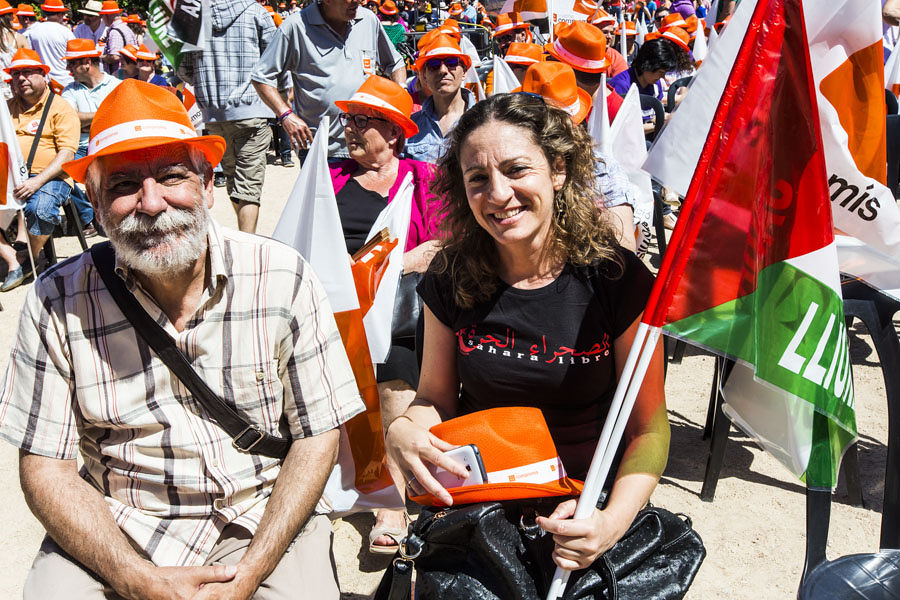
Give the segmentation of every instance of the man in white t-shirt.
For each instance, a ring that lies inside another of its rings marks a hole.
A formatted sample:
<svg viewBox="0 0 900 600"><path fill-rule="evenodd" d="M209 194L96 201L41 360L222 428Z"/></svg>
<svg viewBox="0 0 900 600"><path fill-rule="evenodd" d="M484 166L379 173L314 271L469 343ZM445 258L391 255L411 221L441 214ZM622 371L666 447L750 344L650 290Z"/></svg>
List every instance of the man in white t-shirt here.
<svg viewBox="0 0 900 600"><path fill-rule="evenodd" d="M66 45L69 40L74 39L74 33L62 22L68 10L63 4L61 0L45 0L41 7L46 21L36 23L30 27L24 35L29 41L31 46L39 55L44 63L50 67L49 77L64 87L73 81L63 57L66 53Z"/></svg>

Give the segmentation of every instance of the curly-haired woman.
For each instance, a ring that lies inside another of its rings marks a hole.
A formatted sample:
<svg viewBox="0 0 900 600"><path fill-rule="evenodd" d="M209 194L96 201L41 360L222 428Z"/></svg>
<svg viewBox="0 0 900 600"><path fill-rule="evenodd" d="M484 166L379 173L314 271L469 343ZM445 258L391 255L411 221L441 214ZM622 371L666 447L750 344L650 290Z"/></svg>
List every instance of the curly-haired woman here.
<svg viewBox="0 0 900 600"><path fill-rule="evenodd" d="M615 242L615 232L593 203L594 160L589 135L574 124L567 113L530 94L500 94L475 106L459 119L431 189L445 201L444 242L418 289L426 304L423 361L416 401L387 430L387 450L407 481L416 495L427 491L449 505L453 499L427 471L428 462L465 477L465 470L441 454L452 447L427 431L436 423L463 414L500 406L531 406L541 408L568 474L584 478L652 283L652 275L632 253L622 250ZM550 516L537 522L556 537L555 562L568 569L584 568L620 539L655 487L667 459L669 431L665 408L661 351L658 347L627 428L607 504L585 520L573 521L575 500L562 502Z"/></svg>

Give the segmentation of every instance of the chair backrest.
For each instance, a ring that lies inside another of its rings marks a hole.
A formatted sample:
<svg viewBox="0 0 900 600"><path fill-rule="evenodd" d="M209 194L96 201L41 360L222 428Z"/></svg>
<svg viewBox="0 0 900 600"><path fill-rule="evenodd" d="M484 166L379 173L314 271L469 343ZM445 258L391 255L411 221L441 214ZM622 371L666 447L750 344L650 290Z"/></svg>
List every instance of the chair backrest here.
<svg viewBox="0 0 900 600"><path fill-rule="evenodd" d="M680 88L688 86L693 79L693 76L687 76L674 81L670 86L667 93L666 110L671 113L675 108L675 98L677 93Z"/></svg>
<svg viewBox="0 0 900 600"><path fill-rule="evenodd" d="M890 90L886 89L885 92L885 97L887 112L887 114L892 115L897 115L900 111L900 103L894 93Z"/></svg>
<svg viewBox="0 0 900 600"><path fill-rule="evenodd" d="M653 132L646 135L647 141L653 141L665 123L665 111L661 101L657 98L653 96L641 94L639 97L642 111L654 110L655 126Z"/></svg>

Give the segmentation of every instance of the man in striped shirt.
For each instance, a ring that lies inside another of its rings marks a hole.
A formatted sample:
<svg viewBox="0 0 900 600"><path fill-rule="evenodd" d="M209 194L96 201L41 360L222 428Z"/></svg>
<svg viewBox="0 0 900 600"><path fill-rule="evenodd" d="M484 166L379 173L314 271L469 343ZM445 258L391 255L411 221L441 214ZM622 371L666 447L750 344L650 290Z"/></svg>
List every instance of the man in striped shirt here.
<svg viewBox="0 0 900 600"><path fill-rule="evenodd" d="M221 159L225 142L216 136L197 137L181 104L167 89L130 79L116 88L95 113L87 157L65 164L66 172L86 184L88 195L116 253L116 272L146 312L166 330L206 384L240 415L269 434L293 439L283 461L236 448L228 435L139 336L114 303L89 252L69 259L44 273L29 292L0 398L0 437L20 448L20 477L26 500L48 533L25 583L25 599L178 598L339 598L330 550L331 527L316 507L337 454L340 424L364 409L328 303L317 279L297 252L274 241L221 228L208 219L212 200L212 167ZM79 451L85 465L78 473L75 460Z"/></svg>

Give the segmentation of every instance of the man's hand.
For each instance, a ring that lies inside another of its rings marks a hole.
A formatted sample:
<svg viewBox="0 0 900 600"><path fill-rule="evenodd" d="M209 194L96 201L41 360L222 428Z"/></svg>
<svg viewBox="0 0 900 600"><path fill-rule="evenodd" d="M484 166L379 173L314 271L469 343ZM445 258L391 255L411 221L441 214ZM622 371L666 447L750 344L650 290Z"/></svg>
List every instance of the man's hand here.
<svg viewBox="0 0 900 600"><path fill-rule="evenodd" d="M35 193L40 189L41 185L37 178L31 177L15 188L13 193L16 200L24 203Z"/></svg>
<svg viewBox="0 0 900 600"><path fill-rule="evenodd" d="M145 600L189 600L195 598L200 591L210 587L225 585L234 579L238 569L231 565L213 565L196 567L155 567L149 570L141 584L120 591L124 597ZM250 598L249 594L241 598ZM212 597L227 597L225 596L207 596Z"/></svg>
<svg viewBox="0 0 900 600"><path fill-rule="evenodd" d="M255 578L240 571L239 568L238 574L234 579L228 582L224 582L208 583L202 586L198 592L190 600L250 600L258 588L261 582Z"/></svg>
<svg viewBox="0 0 900 600"><path fill-rule="evenodd" d="M297 149L307 149L313 140L313 135L307 124L299 117L295 114L290 114L282 121L282 125L285 131L288 135L291 141L292 148Z"/></svg>

